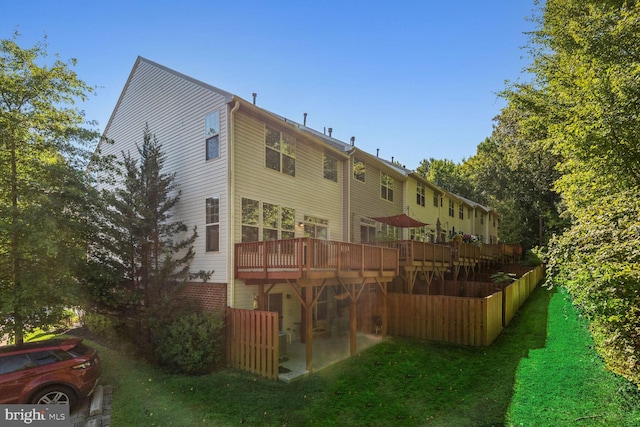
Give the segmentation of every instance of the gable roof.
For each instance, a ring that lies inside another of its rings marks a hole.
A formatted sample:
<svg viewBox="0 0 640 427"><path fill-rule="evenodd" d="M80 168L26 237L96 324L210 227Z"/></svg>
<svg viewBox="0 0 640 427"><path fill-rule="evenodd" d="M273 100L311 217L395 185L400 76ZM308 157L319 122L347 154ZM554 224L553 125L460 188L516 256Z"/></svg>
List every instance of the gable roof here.
<svg viewBox="0 0 640 427"><path fill-rule="evenodd" d="M233 96L233 94L178 72L167 67L142 57L138 56L117 101L105 128L103 133L106 134L111 124L115 114L123 100L124 96L128 89L133 77L138 69L143 64L147 64L180 78L212 91L217 93L225 97L226 102L230 102Z"/></svg>
<svg viewBox="0 0 640 427"><path fill-rule="evenodd" d="M410 177L427 185L440 194L449 194L466 204L472 207L495 213L492 209L447 191L434 184L415 172L395 163L379 157L360 149L354 145L344 142L316 130L260 107L238 96L219 88L174 70L143 57L138 56L102 134L106 135L116 112L120 105L138 68L143 64L147 64L187 81L223 96L226 103L239 102L244 108L273 119L283 123L291 130L307 135L313 140L329 149L335 153L347 157L351 155L362 155L368 160L379 164L383 168L392 173L397 178L405 181ZM99 141L97 149L101 146Z"/></svg>

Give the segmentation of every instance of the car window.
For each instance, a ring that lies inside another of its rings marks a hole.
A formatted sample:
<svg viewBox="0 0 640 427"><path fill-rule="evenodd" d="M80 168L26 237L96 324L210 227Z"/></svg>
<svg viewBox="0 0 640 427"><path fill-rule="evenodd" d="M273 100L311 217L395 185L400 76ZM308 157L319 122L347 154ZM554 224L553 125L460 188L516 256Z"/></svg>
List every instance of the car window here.
<svg viewBox="0 0 640 427"><path fill-rule="evenodd" d="M82 343L78 343L78 344L68 351L73 357L83 356L88 354L93 350L87 346Z"/></svg>
<svg viewBox="0 0 640 427"><path fill-rule="evenodd" d="M54 352L50 351L41 351L39 352L30 353L29 356L33 361L36 364L40 366L47 365L58 362L61 360Z"/></svg>
<svg viewBox="0 0 640 427"><path fill-rule="evenodd" d="M0 358L0 375L9 373L28 368L33 364L26 354L19 354L17 355L13 355Z"/></svg>
<svg viewBox="0 0 640 427"><path fill-rule="evenodd" d="M54 349L56 350L52 350L52 351L59 359L60 360L69 360L75 357L66 351L59 349Z"/></svg>

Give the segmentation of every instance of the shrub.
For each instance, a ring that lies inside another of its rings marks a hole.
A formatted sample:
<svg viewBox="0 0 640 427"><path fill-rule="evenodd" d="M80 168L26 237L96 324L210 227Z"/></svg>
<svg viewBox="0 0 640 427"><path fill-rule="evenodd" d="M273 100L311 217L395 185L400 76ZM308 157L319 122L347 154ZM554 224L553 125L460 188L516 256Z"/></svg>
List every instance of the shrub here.
<svg viewBox="0 0 640 427"><path fill-rule="evenodd" d="M517 278L516 274L512 273L502 272L498 272L494 274L490 276L490 277L493 282L493 283L500 284L509 284L517 280Z"/></svg>
<svg viewBox="0 0 640 427"><path fill-rule="evenodd" d="M106 315L98 313L86 313L84 317L84 322L88 329L91 333L103 338L107 339L111 339L115 338L116 334L116 321L110 317Z"/></svg>
<svg viewBox="0 0 640 427"><path fill-rule="evenodd" d="M611 370L622 375L640 385L640 287L640 224L637 219L640 208L640 198L636 191L609 195L588 207L575 218L572 227L550 241L547 268L549 284L558 284L566 287L572 295L574 303L591 322L596 345Z"/></svg>
<svg viewBox="0 0 640 427"><path fill-rule="evenodd" d="M167 316L150 318L149 323L151 335L151 346L157 361L160 365L172 372L190 374L200 374L212 371L221 363L225 351L224 342L225 332L223 314L216 312L196 312L185 309L178 309Z"/></svg>
<svg viewBox="0 0 640 427"><path fill-rule="evenodd" d="M59 328L67 328L71 326L78 321L79 317L75 311L66 307L62 312L60 318L58 322L55 326Z"/></svg>
<svg viewBox="0 0 640 427"><path fill-rule="evenodd" d="M536 247L530 250L526 251L523 259L521 262L522 265L536 267L542 264L542 260L541 253L540 249Z"/></svg>

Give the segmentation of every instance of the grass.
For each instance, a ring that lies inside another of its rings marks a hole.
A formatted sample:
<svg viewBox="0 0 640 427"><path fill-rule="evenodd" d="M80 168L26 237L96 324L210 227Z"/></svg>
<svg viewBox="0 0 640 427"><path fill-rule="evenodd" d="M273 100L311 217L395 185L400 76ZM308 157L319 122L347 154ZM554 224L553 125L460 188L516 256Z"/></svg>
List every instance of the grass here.
<svg viewBox="0 0 640 427"><path fill-rule="evenodd" d="M625 380L605 369L604 361L593 350L594 344L585 322L579 318L566 293L561 290L554 294L549 305L548 336L545 348L530 352L529 357L522 361L517 372L515 394L510 407L509 416L511 424L521 426L541 425L632 426L640 425L640 394L637 388Z"/></svg>
<svg viewBox="0 0 640 427"><path fill-rule="evenodd" d="M229 370L198 377L171 375L119 351L99 346L104 364L104 383L113 385L112 426L235 426L239 424L267 426L404 426L493 426L510 425L541 426L610 425L617 426L640 425L639 402L637 389L604 369L601 361L594 352L588 331L563 293L538 288L509 326L490 348L473 348L404 339L390 339L356 356L290 384L266 380L241 372Z"/></svg>

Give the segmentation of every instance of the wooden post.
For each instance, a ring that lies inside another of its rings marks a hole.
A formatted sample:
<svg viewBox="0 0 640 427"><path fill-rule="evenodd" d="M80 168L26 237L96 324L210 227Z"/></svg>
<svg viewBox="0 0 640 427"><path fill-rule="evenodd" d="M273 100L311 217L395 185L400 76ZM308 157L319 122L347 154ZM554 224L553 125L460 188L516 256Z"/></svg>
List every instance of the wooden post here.
<svg viewBox="0 0 640 427"><path fill-rule="evenodd" d="M305 324L306 354L306 367L307 371L312 372L313 348L312 306L313 300L313 296L312 287L304 287L306 308L305 313Z"/></svg>
<svg viewBox="0 0 640 427"><path fill-rule="evenodd" d="M357 353L357 315L356 311L355 290L355 284L351 284L351 295L349 307L349 316L350 344L350 355L352 356Z"/></svg>
<svg viewBox="0 0 640 427"><path fill-rule="evenodd" d="M264 283L259 283L258 302L258 310L264 310L266 309L265 298L264 287Z"/></svg>
<svg viewBox="0 0 640 427"><path fill-rule="evenodd" d="M382 295L383 302L382 317L382 339L386 338L387 332L387 325L388 317L387 308L388 304L387 293L387 282L381 282L382 289L377 291Z"/></svg>

